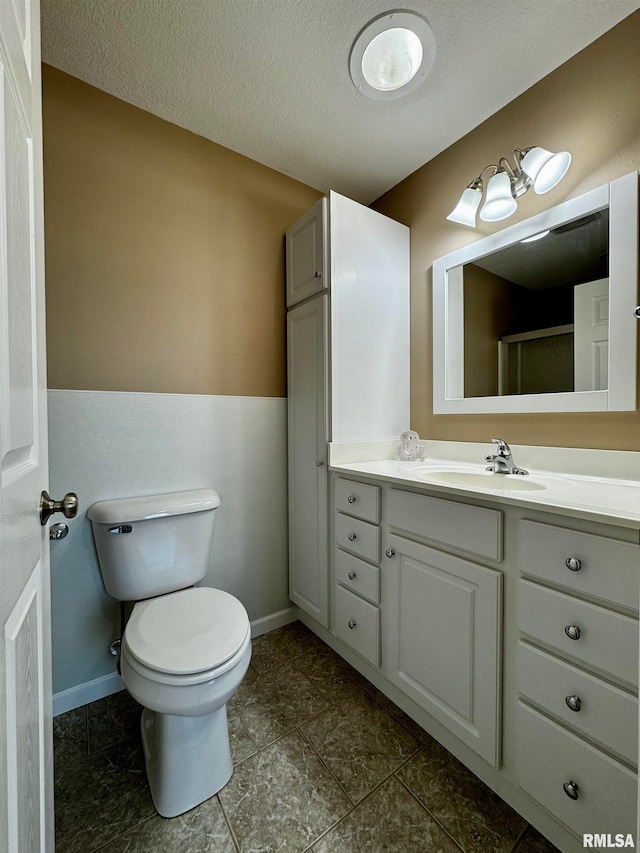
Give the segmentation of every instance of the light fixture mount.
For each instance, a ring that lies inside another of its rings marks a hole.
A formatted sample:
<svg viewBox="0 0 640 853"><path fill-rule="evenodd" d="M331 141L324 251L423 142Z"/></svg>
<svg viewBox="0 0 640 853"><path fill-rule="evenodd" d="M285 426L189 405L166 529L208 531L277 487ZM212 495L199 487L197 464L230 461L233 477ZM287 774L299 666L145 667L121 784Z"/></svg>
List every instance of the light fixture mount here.
<svg viewBox="0 0 640 853"><path fill-rule="evenodd" d="M392 100L408 94L419 86L427 75L435 58L435 37L427 21L417 13L405 10L395 10L378 16L372 20L361 30L353 44L349 59L350 74L356 88L368 97L378 100Z"/></svg>

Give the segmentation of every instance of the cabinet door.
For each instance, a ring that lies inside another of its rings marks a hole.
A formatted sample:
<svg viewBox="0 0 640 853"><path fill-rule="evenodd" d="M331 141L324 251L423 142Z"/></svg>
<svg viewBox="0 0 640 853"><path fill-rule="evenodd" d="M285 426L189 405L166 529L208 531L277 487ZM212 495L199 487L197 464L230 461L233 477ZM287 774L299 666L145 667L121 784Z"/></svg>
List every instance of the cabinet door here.
<svg viewBox="0 0 640 853"><path fill-rule="evenodd" d="M322 296L296 308L287 314L288 356L289 520L289 555L290 599L324 626L328 627L327 520L327 468L326 464L327 442L326 367L328 315L328 296Z"/></svg>
<svg viewBox="0 0 640 853"><path fill-rule="evenodd" d="M389 539L389 546L395 553L383 565L385 598L388 608L385 638L389 676L400 689L495 767L499 766L500 674L502 573L393 535Z"/></svg>
<svg viewBox="0 0 640 853"><path fill-rule="evenodd" d="M328 288L328 272L327 253L325 247L326 221L326 199L323 198L286 231L287 307L291 306Z"/></svg>

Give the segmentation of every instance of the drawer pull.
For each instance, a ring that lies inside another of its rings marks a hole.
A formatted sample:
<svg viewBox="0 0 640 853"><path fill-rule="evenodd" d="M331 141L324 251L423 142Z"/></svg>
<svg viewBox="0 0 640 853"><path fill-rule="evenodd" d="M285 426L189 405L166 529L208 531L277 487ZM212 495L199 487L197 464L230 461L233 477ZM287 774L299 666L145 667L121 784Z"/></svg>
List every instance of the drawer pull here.
<svg viewBox="0 0 640 853"><path fill-rule="evenodd" d="M574 572L580 571L581 567L581 561L579 558L571 556L565 560L565 564L568 569Z"/></svg>
<svg viewBox="0 0 640 853"><path fill-rule="evenodd" d="M569 625L565 627L565 635L572 640L577 640L581 637L581 632L579 627L574 625Z"/></svg>
<svg viewBox="0 0 640 853"><path fill-rule="evenodd" d="M392 558L395 554L395 550L394 550L390 548L385 551L387 558Z"/></svg>
<svg viewBox="0 0 640 853"><path fill-rule="evenodd" d="M579 788L578 784L573 781L563 783L563 789L568 797L574 800L578 800L579 796Z"/></svg>
<svg viewBox="0 0 640 853"><path fill-rule="evenodd" d="M350 630L352 630L356 627L357 623L355 620L349 620L348 622L348 626Z"/></svg>
<svg viewBox="0 0 640 853"><path fill-rule="evenodd" d="M356 578L357 574L355 571L349 571L347 576L349 580L353 580Z"/></svg>
<svg viewBox="0 0 640 853"><path fill-rule="evenodd" d="M357 534L353 532L348 534L348 540L352 542L356 540L357 538Z"/></svg>
<svg viewBox="0 0 640 853"><path fill-rule="evenodd" d="M356 502L357 498L357 497L353 495L349 495L347 499L349 504L352 504Z"/></svg>
<svg viewBox="0 0 640 853"><path fill-rule="evenodd" d="M578 696L574 695L570 695L565 698L565 702L570 709L575 712L579 712L581 709L581 700Z"/></svg>

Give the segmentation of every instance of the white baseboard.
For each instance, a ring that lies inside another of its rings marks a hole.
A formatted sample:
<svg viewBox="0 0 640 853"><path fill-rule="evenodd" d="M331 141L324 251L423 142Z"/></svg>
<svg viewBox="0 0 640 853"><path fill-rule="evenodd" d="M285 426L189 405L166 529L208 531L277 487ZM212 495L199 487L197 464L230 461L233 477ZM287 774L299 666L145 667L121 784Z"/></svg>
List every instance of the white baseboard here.
<svg viewBox="0 0 640 853"><path fill-rule="evenodd" d="M256 620L251 623L251 637L255 638L263 634L288 624L297 620L299 616L297 605L290 607Z"/></svg>
<svg viewBox="0 0 640 853"><path fill-rule="evenodd" d="M122 678L115 672L53 694L53 716L55 717L61 714L125 689Z"/></svg>
<svg viewBox="0 0 640 853"><path fill-rule="evenodd" d="M64 713L125 689L122 679L117 673L112 673L53 694L53 717L59 716ZM254 621L251 625L251 636L254 638L290 623L298 619L298 606L293 606Z"/></svg>

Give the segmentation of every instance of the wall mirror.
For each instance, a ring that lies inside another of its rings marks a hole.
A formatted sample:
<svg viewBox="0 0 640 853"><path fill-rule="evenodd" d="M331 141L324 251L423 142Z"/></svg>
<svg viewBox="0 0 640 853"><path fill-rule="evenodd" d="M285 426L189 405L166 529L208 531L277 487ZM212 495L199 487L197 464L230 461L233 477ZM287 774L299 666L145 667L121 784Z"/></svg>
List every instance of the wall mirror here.
<svg viewBox="0 0 640 853"><path fill-rule="evenodd" d="M434 413L627 411L636 409L637 326L634 310L638 302L638 172L634 172L436 260L433 266Z"/></svg>

